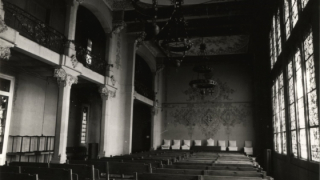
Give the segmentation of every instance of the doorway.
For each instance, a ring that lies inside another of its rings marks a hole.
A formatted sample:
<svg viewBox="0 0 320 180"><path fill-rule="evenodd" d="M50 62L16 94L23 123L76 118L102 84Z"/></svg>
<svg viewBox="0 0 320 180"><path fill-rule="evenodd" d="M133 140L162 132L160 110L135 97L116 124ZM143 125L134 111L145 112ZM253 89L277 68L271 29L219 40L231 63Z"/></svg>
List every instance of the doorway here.
<svg viewBox="0 0 320 180"><path fill-rule="evenodd" d="M151 147L151 107L137 100L134 100L133 113L133 118L132 139L132 153L134 153L144 151L149 151Z"/></svg>

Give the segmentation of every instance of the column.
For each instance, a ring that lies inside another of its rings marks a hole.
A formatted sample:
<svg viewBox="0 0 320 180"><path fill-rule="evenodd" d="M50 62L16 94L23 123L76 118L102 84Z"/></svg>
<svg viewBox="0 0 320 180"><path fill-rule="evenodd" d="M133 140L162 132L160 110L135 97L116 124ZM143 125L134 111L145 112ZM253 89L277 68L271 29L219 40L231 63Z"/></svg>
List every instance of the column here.
<svg viewBox="0 0 320 180"><path fill-rule="evenodd" d="M102 114L100 134L99 157L106 157L108 153L108 130L109 111L108 105L109 103L108 99L112 97L115 97L115 91L110 91L106 85L104 85L100 87L99 91L101 95L102 101Z"/></svg>
<svg viewBox="0 0 320 180"><path fill-rule="evenodd" d="M67 10L65 28L65 36L67 37L68 41L67 45L66 43L65 54L70 57L73 55L75 55L75 46L73 42L75 39L76 26L77 12L79 5L79 3L73 0L73 2L69 4L67 4Z"/></svg>
<svg viewBox="0 0 320 180"><path fill-rule="evenodd" d="M126 104L124 108L125 109L125 113L126 121L124 126L125 130L125 139L126 143L124 145L124 154L126 154L131 153L132 143L132 131L133 111L134 91L134 74L135 66L136 46L136 36L128 35L127 38L127 65L126 74L127 72L125 79L127 79L128 80L124 83L126 84L125 93Z"/></svg>
<svg viewBox="0 0 320 180"><path fill-rule="evenodd" d="M66 157L67 138L68 128L69 115L70 97L70 92L72 84L76 84L78 80L77 75L73 72L70 70L61 68L59 69L55 69L54 76L55 77L57 78L59 86L58 108L57 109L57 120L55 130L55 139L54 152L53 157L51 162L54 163L65 163L67 158Z"/></svg>

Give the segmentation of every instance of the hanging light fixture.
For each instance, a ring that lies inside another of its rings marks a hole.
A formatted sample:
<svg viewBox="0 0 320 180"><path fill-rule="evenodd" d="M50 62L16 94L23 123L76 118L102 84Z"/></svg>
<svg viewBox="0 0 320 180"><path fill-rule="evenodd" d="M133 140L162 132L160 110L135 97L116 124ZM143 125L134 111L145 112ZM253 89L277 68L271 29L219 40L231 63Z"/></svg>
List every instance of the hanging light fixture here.
<svg viewBox="0 0 320 180"><path fill-rule="evenodd" d="M217 84L217 82L210 78L212 78L211 71L212 73L212 68L208 66L204 63L203 64L199 63L201 64L195 66L193 69L193 71L197 73L197 79L193 80L190 81L189 84L192 88L197 88L199 89L201 94L204 95L206 94L208 90L212 90ZM204 40L202 37L202 42L200 45L200 50L198 55L203 57L202 58L204 61L207 54L206 51L206 43L205 45Z"/></svg>

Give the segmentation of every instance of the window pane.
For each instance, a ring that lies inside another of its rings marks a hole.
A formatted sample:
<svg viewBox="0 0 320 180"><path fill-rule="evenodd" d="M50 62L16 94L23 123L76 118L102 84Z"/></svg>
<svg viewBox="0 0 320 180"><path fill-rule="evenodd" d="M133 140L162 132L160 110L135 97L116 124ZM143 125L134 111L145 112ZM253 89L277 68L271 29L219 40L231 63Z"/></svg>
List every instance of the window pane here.
<svg viewBox="0 0 320 180"><path fill-rule="evenodd" d="M295 104L291 104L290 107L290 124L291 130L292 130L296 129L296 125L295 112Z"/></svg>
<svg viewBox="0 0 320 180"><path fill-rule="evenodd" d="M315 70L313 56L311 56L306 62L306 80L307 88L307 92L309 92L316 88L315 75Z"/></svg>
<svg viewBox="0 0 320 180"><path fill-rule="evenodd" d="M289 79L293 76L293 72L292 67L293 69L292 64L292 63L290 60L290 63L288 65L288 79Z"/></svg>
<svg viewBox="0 0 320 180"><path fill-rule="evenodd" d="M277 22L276 26L277 30L277 42L278 52L278 56L280 55L282 48L281 40L281 36L280 21L280 12L278 8L277 15L277 19L276 24Z"/></svg>
<svg viewBox="0 0 320 180"><path fill-rule="evenodd" d="M295 54L294 60L295 66L296 71L300 69L301 65L301 59L300 50L298 49Z"/></svg>
<svg viewBox="0 0 320 180"><path fill-rule="evenodd" d="M0 78L0 91L10 92L10 87L11 81L6 79Z"/></svg>
<svg viewBox="0 0 320 180"><path fill-rule="evenodd" d="M9 97L7 96L0 95L0 154L2 154L3 144L5 130L7 114L8 103L9 101Z"/></svg>
<svg viewBox="0 0 320 180"><path fill-rule="evenodd" d="M320 151L319 134L319 127L314 127L316 128L311 128L310 131L311 148L311 157L313 161L318 161L319 163L320 159Z"/></svg>
<svg viewBox="0 0 320 180"><path fill-rule="evenodd" d="M277 142L278 146L277 144L278 148L278 152L281 153L282 152L281 141L281 133L278 133L277 136Z"/></svg>
<svg viewBox="0 0 320 180"><path fill-rule="evenodd" d="M306 60L312 55L313 55L314 50L313 45L313 36L311 31L307 36L304 41L304 50L305 60Z"/></svg>
<svg viewBox="0 0 320 180"><path fill-rule="evenodd" d="M305 129L300 129L299 133L300 133L299 141L300 139L299 144L301 152L301 158L306 159L307 159L307 149L306 138Z"/></svg>
<svg viewBox="0 0 320 180"><path fill-rule="evenodd" d="M296 135L296 131L291 131L291 135L292 147L292 152L295 157L297 157L297 151L298 153L297 148L297 142Z"/></svg>
<svg viewBox="0 0 320 180"><path fill-rule="evenodd" d="M286 154L287 154L286 145L286 132L283 132L282 135L283 135L282 138L282 143L283 153Z"/></svg>
<svg viewBox="0 0 320 180"><path fill-rule="evenodd" d="M295 27L296 24L298 20L298 7L297 2L298 1L294 0L292 2L292 22L293 26L291 27Z"/></svg>
<svg viewBox="0 0 320 180"><path fill-rule="evenodd" d="M294 95L294 88L293 83L293 79L292 77L289 81L288 90L289 88L289 103L292 104L293 103L295 98Z"/></svg>
<svg viewBox="0 0 320 180"><path fill-rule="evenodd" d="M299 124L299 128L305 128L305 122L304 109L304 105L303 98L302 98L298 100L298 108Z"/></svg>
<svg viewBox="0 0 320 180"><path fill-rule="evenodd" d="M309 112L308 110L309 118L309 124L310 126L314 126L319 125L318 113L317 98L316 90L313 91L308 94L308 108Z"/></svg>
<svg viewBox="0 0 320 180"><path fill-rule="evenodd" d="M303 93L302 78L302 74L301 67L297 72L296 74L297 78L296 76L297 85L296 83L297 89L297 98L301 99L299 98L303 97Z"/></svg>
<svg viewBox="0 0 320 180"><path fill-rule="evenodd" d="M278 54L277 55L276 42L276 25L275 16L273 16L272 28L273 34L272 32L274 45L273 48L273 50L275 58L275 63L277 60L277 58L276 58Z"/></svg>

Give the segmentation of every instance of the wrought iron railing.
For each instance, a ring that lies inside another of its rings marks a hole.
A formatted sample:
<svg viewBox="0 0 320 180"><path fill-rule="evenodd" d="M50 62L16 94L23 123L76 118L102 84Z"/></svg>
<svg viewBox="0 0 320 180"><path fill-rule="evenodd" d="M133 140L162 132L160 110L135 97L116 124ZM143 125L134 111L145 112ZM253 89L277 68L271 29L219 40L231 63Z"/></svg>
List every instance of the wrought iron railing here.
<svg viewBox="0 0 320 180"><path fill-rule="evenodd" d="M97 54L93 53L92 52L76 43L75 44L76 50L76 54L77 60L83 64L86 67L104 76L105 76L105 72L107 64L107 63L101 54Z"/></svg>
<svg viewBox="0 0 320 180"><path fill-rule="evenodd" d="M147 86L140 82L139 81L135 81L135 91L140 94L144 96L145 97L150 98L148 99L154 100L155 98L155 94L153 90L147 87Z"/></svg>
<svg viewBox="0 0 320 180"><path fill-rule="evenodd" d="M40 20L30 14L17 6L8 2L9 1L3 1L3 4L5 12L5 21L6 25L18 31L23 36L38 43L43 46L47 48L60 54L62 54L64 50L64 45L66 44L66 40L65 36L49 26Z"/></svg>

